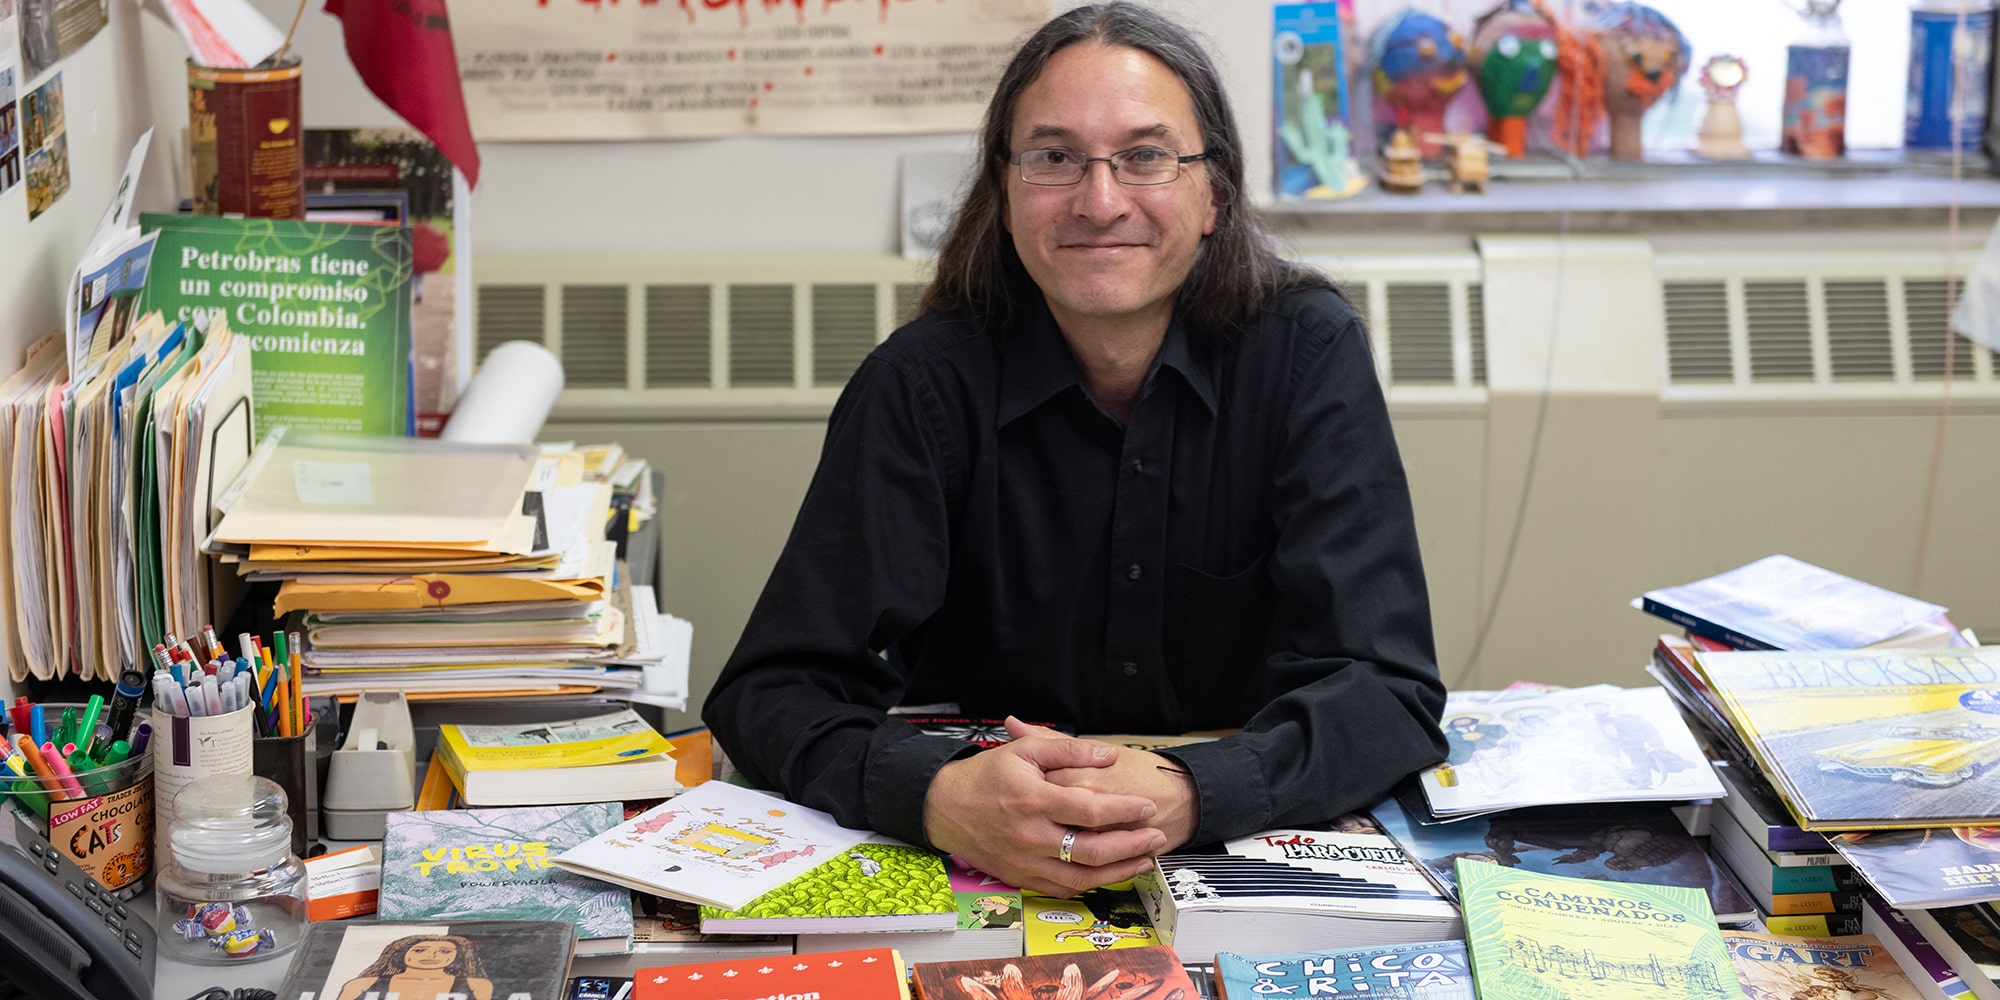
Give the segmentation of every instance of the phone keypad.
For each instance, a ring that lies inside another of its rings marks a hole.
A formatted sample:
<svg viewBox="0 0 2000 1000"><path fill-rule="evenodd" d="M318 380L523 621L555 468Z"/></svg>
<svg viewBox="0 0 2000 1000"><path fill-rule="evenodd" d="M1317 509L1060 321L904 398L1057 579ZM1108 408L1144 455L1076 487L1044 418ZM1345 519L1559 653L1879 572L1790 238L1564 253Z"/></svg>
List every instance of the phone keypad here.
<svg viewBox="0 0 2000 1000"><path fill-rule="evenodd" d="M73 865L60 855L56 849L38 836L23 836L24 846L30 856L43 866L46 871L60 881L66 890L104 920L107 930L135 958L146 959L151 942L149 934L142 934L141 928L150 933L151 928L142 922L130 921L130 912L120 895L104 888Z"/></svg>

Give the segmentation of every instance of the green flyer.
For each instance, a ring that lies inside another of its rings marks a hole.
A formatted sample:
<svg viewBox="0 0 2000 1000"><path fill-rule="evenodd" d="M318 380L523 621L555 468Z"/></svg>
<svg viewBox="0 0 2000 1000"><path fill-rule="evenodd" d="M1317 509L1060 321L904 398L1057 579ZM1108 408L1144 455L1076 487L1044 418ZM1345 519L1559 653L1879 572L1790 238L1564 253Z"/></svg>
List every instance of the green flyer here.
<svg viewBox="0 0 2000 1000"><path fill-rule="evenodd" d="M300 430L393 435L410 434L410 331L411 234L402 226L159 214L142 215L142 228L160 233L143 294L143 310L161 309L170 323L222 313L232 330L249 341L252 361L255 429L259 437L280 424Z"/></svg>

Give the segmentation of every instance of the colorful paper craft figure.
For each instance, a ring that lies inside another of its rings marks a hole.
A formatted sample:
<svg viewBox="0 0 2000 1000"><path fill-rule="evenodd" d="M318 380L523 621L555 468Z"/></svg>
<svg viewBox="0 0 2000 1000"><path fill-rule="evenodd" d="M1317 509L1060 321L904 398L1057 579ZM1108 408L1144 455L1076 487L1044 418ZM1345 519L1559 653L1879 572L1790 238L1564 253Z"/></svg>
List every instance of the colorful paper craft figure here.
<svg viewBox="0 0 2000 1000"><path fill-rule="evenodd" d="M1476 20L1468 48L1468 63L1488 112L1487 138L1504 146L1508 156L1519 157L1525 155L1528 118L1546 97L1558 73L1558 24L1539 0L1506 0Z"/></svg>
<svg viewBox="0 0 2000 1000"><path fill-rule="evenodd" d="M1444 109L1465 86L1469 79L1464 48L1460 36L1434 15L1409 10L1383 24L1370 40L1375 92L1393 110L1393 126L1419 136L1444 132ZM1425 157L1439 155L1437 145L1423 141L1420 149Z"/></svg>

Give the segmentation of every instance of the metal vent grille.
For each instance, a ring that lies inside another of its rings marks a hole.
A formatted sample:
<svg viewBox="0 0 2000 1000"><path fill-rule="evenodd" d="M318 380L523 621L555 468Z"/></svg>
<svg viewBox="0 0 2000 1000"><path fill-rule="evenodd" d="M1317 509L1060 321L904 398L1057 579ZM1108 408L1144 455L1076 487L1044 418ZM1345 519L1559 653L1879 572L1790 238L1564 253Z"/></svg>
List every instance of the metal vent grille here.
<svg viewBox="0 0 2000 1000"><path fill-rule="evenodd" d="M1466 285L1468 334L1470 343L1471 381L1473 385L1487 385L1483 284L1479 282L1471 282Z"/></svg>
<svg viewBox="0 0 2000 1000"><path fill-rule="evenodd" d="M649 387L676 388L702 388L711 385L711 339L712 293L710 285L646 285L644 333L646 346L645 384Z"/></svg>
<svg viewBox="0 0 2000 1000"><path fill-rule="evenodd" d="M545 342L544 323L546 287L541 285L481 285L478 292L477 357L474 361L483 360L494 347L511 340L526 340L539 344Z"/></svg>
<svg viewBox="0 0 2000 1000"><path fill-rule="evenodd" d="M1887 283L1879 280L1826 281L1823 286L1831 377L1836 380L1891 381L1895 377Z"/></svg>
<svg viewBox="0 0 2000 1000"><path fill-rule="evenodd" d="M1802 281L1745 281L1743 286L1745 319L1748 335L1750 373L1752 382L1811 382L1814 378L1807 283Z"/></svg>
<svg viewBox="0 0 2000 1000"><path fill-rule="evenodd" d="M1733 380L1727 288L1724 282L1666 282L1663 289L1670 382L1677 383L1727 383Z"/></svg>
<svg viewBox="0 0 2000 1000"><path fill-rule="evenodd" d="M625 386L627 374L626 353L628 287L623 285L564 285L561 291L561 360L566 386L578 388L617 388Z"/></svg>
<svg viewBox="0 0 2000 1000"><path fill-rule="evenodd" d="M817 386L841 388L873 347L876 340L876 286L871 284L814 284L812 288L813 383Z"/></svg>
<svg viewBox="0 0 2000 1000"><path fill-rule="evenodd" d="M787 284L729 284L730 383L735 386L769 386L790 387L795 383L793 358L794 286Z"/></svg>
<svg viewBox="0 0 2000 1000"><path fill-rule="evenodd" d="M1390 381L1395 384L1433 384L1450 385L1454 383L1449 286L1443 283L1391 283L1386 286L1390 340Z"/></svg>
<svg viewBox="0 0 2000 1000"><path fill-rule="evenodd" d="M894 316L892 326L899 327L916 319L925 293L929 286L919 283L899 283L894 286L893 299Z"/></svg>
<svg viewBox="0 0 2000 1000"><path fill-rule="evenodd" d="M1949 298L1962 291L1962 284L1956 289L1948 289L1944 279L1910 279L1904 283L1905 304L1912 376L1919 380L1940 380L1945 376L1946 350L1950 350L1953 381L1974 378L1972 342L1952 332L1949 327Z"/></svg>

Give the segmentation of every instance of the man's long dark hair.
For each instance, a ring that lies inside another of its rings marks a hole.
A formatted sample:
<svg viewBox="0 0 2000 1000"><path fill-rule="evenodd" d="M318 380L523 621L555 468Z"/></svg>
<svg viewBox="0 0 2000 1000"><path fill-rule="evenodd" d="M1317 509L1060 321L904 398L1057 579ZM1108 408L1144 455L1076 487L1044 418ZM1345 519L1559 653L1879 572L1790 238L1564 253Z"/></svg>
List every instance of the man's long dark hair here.
<svg viewBox="0 0 2000 1000"><path fill-rule="evenodd" d="M1152 55L1172 71L1188 89L1206 157L1204 164L1217 203L1216 229L1203 239L1189 276L1177 293L1176 308L1195 331L1230 332L1248 325L1280 292L1297 287L1334 287L1320 272L1284 261L1274 251L1271 240L1243 198L1244 164L1240 138L1218 74L1206 53L1190 32L1149 8L1127 1L1077 7L1051 20L1024 43L999 80L982 125L978 164L971 188L941 246L935 278L925 294L921 311L964 311L989 324L1009 322L1017 301L1040 293L1019 258L1004 219L1010 132L1019 98L1058 51L1081 42L1132 48Z"/></svg>

